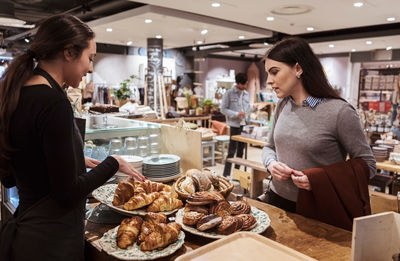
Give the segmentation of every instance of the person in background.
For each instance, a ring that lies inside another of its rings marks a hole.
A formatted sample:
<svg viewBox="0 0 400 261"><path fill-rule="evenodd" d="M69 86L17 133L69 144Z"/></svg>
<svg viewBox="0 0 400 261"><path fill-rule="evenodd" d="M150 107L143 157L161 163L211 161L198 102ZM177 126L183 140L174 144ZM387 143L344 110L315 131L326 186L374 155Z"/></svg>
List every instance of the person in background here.
<svg viewBox="0 0 400 261"><path fill-rule="evenodd" d="M248 79L246 73L238 73L235 77L236 84L224 94L222 101L221 108L221 112L225 115L227 120L227 124L230 128L230 136L235 135L240 135L246 122L246 117L252 110L249 98L249 93L245 90L247 89ZM227 158L233 158L236 152L236 157L242 158L245 144L241 142L230 140L228 151ZM227 162L226 161L223 174L225 177L229 177L231 170L231 163ZM235 168L239 169L240 165L236 165Z"/></svg>
<svg viewBox="0 0 400 261"><path fill-rule="evenodd" d="M290 212L296 212L296 203L299 189L312 190L308 177L301 171L311 168L330 165L339 162L344 162L348 153L351 159L360 157L368 164L370 178L375 175L376 163L361 126L360 121L355 109L348 103L338 96L327 80L320 62L306 41L300 38L288 38L278 43L267 52L265 63L265 68L268 74L267 82L273 89L280 100L276 106L274 122L267 141L262 153L262 161L272 178L267 198L269 203Z"/></svg>
<svg viewBox="0 0 400 261"><path fill-rule="evenodd" d="M41 24L29 49L13 61L1 79L0 84L0 178L3 185L9 188L17 185L19 197L19 205L12 219L3 222L0 232L0 251L2 260L80 261L84 259L84 223L86 196L103 184L118 171L125 173L138 180L146 179L130 165L117 155L111 155L101 162L83 156L83 140L74 122L73 111L65 93L61 86L65 85L77 88L83 76L92 71L92 62L96 53L96 45L94 39L94 32L84 23L72 15L56 15L46 20ZM93 168L88 173L85 168Z"/></svg>

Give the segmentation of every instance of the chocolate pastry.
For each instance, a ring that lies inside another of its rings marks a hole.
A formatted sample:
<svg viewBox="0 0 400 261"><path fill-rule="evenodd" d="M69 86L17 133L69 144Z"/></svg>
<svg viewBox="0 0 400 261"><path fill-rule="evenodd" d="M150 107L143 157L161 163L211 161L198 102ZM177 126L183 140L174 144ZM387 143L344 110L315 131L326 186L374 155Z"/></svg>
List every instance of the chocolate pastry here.
<svg viewBox="0 0 400 261"><path fill-rule="evenodd" d="M197 192L188 196L187 203L188 203L192 205L205 205L209 204L222 200L224 200L224 198L219 192L213 191L204 191L200 192Z"/></svg>
<svg viewBox="0 0 400 261"><path fill-rule="evenodd" d="M224 200L222 200L215 203L213 203L210 208L210 213L215 214L218 216L222 217L226 216L230 216L232 212L231 207L228 201Z"/></svg>
<svg viewBox="0 0 400 261"><path fill-rule="evenodd" d="M192 174L192 178L197 191L208 191L211 189L212 185L212 183L209 178L200 171L198 172L193 172Z"/></svg>
<svg viewBox="0 0 400 261"><path fill-rule="evenodd" d="M200 205L192 205L188 203L186 203L184 211L187 212L195 211L196 212L205 214L203 215L208 215L209 213L209 211L207 207Z"/></svg>
<svg viewBox="0 0 400 261"><path fill-rule="evenodd" d="M231 203L232 215L247 214L249 214L251 212L251 208L249 204L247 202L240 200L242 201L238 201Z"/></svg>
<svg viewBox="0 0 400 261"><path fill-rule="evenodd" d="M234 217L239 218L241 218L243 222L243 226L242 226L241 230L246 231L247 231L251 230L257 226L257 221L255 217L253 215L249 214L241 214Z"/></svg>
<svg viewBox="0 0 400 261"><path fill-rule="evenodd" d="M218 234L227 235L228 235L240 230L242 228L243 224L243 222L241 218L237 218L234 216L225 216L222 221L220 225L218 226L217 231Z"/></svg>
<svg viewBox="0 0 400 261"><path fill-rule="evenodd" d="M185 212L182 220L183 224L191 226L196 225L201 218L205 217L206 216L202 213L191 211L189 212Z"/></svg>
<svg viewBox="0 0 400 261"><path fill-rule="evenodd" d="M203 231L211 229L221 224L222 218L217 216L213 214L211 214L202 218L197 222L197 226L196 227L199 231Z"/></svg>

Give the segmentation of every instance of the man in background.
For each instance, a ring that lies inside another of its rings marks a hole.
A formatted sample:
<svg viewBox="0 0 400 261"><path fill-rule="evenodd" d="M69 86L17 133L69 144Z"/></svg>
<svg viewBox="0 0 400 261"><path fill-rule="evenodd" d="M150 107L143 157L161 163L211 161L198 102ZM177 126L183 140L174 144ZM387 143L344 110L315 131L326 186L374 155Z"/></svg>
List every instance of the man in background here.
<svg viewBox="0 0 400 261"><path fill-rule="evenodd" d="M247 89L248 79L246 73L238 73L235 77L236 84L224 94L221 106L221 111L226 117L227 121L227 125L230 126L230 136L235 135L240 135L242 131L244 125L246 125L246 117L252 110L250 104L250 100L249 93L245 90ZM245 144L241 142L230 140L227 158L233 158L236 151L236 157L242 157ZM226 161L223 175L226 177L230 177L231 167L231 163L227 162ZM235 165L235 168L239 169L240 165Z"/></svg>

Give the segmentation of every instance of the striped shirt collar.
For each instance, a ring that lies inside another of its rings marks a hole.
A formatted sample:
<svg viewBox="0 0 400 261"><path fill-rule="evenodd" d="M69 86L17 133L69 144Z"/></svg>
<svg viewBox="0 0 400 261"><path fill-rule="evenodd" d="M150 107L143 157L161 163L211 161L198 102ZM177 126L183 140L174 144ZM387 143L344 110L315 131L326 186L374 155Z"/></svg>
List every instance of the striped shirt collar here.
<svg viewBox="0 0 400 261"><path fill-rule="evenodd" d="M314 108L319 104L323 103L325 100L325 98L319 98L311 96L308 96L302 103L302 107L307 107ZM294 100L290 95L290 99L294 102Z"/></svg>

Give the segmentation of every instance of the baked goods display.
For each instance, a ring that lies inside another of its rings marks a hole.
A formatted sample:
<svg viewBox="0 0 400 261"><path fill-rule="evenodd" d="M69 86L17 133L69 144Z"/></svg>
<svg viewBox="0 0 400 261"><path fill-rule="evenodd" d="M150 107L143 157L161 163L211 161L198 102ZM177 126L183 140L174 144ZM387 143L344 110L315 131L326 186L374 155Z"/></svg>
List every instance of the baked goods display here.
<svg viewBox="0 0 400 261"><path fill-rule="evenodd" d="M215 175L216 174L206 169L201 170L195 169L190 169L182 176L177 180L173 187L178 194L181 199L187 199L189 195L196 192L211 191L218 191L226 198L233 189L233 184L224 177Z"/></svg>
<svg viewBox="0 0 400 261"><path fill-rule="evenodd" d="M219 235L228 235L238 231L249 231L255 228L258 224L257 219L252 214L250 205L245 201L239 201L231 203L225 200L219 192L215 191L204 191L191 194L187 199L183 214L182 219L177 217L177 222L181 222L185 226L189 226L201 232L213 232Z"/></svg>
<svg viewBox="0 0 400 261"><path fill-rule="evenodd" d="M115 190L114 197L112 203L115 206L119 206L126 210L130 211L146 207L147 212L156 212L169 211L180 208L184 205L181 200L177 199L177 195L171 191L171 187L168 185L147 180L144 182L137 181L129 178L120 182Z"/></svg>
<svg viewBox="0 0 400 261"><path fill-rule="evenodd" d="M118 229L116 241L119 248L125 249L137 242L141 251L148 251L157 249L161 249L176 241L177 241L181 228L179 224L175 222L167 223L166 215L161 213L147 213L143 220L140 216L133 216L133 217L124 219Z"/></svg>
<svg viewBox="0 0 400 261"><path fill-rule="evenodd" d="M99 105L94 105L90 106L90 111L98 112L103 113L119 112L119 107L115 105L105 104L97 104Z"/></svg>

